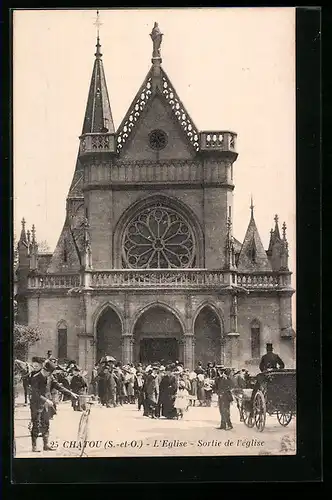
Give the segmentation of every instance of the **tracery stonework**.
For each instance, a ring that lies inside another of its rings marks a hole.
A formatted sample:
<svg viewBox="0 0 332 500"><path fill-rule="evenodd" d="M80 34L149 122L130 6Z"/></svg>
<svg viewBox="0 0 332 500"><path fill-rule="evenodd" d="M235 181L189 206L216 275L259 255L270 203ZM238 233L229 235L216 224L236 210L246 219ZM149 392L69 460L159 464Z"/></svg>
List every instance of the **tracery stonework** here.
<svg viewBox="0 0 332 500"><path fill-rule="evenodd" d="M123 262L125 267L134 268L185 268L194 266L195 256L195 242L192 229L184 217L171 208L158 204L158 205L144 209L132 219L125 229L123 237Z"/></svg>

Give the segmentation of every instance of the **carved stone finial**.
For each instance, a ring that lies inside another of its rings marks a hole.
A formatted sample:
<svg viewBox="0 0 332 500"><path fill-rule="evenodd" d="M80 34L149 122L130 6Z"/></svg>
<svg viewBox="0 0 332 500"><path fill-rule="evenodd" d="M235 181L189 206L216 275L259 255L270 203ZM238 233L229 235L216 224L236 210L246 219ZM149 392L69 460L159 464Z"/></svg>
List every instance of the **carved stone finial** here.
<svg viewBox="0 0 332 500"><path fill-rule="evenodd" d="M282 228L283 235L283 239L286 240L286 231L287 227L285 222L284 221Z"/></svg>
<svg viewBox="0 0 332 500"><path fill-rule="evenodd" d="M253 197L251 194L251 202L250 206L251 214L251 218L255 217L254 216L254 208L253 201Z"/></svg>
<svg viewBox="0 0 332 500"><path fill-rule="evenodd" d="M230 233L232 228L232 224L231 217L229 217L228 216L226 225L227 227L228 233Z"/></svg>
<svg viewBox="0 0 332 500"><path fill-rule="evenodd" d="M33 223L31 231L32 239L32 243L35 243L36 239L35 241L36 229L35 231L35 226Z"/></svg>
<svg viewBox="0 0 332 500"><path fill-rule="evenodd" d="M277 224L279 219L278 215L276 214L274 218L275 223Z"/></svg>
<svg viewBox="0 0 332 500"><path fill-rule="evenodd" d="M27 240L29 244L30 242L30 234L31 234L29 229L28 231L27 229Z"/></svg>
<svg viewBox="0 0 332 500"><path fill-rule="evenodd" d="M161 32L157 22L155 22L151 33L150 34L153 44L153 51L152 58L155 59L161 59L161 55L160 48L162 40L163 35Z"/></svg>
<svg viewBox="0 0 332 500"><path fill-rule="evenodd" d="M22 226L22 230L24 231L25 230L25 226L26 222L25 218L23 217L21 222Z"/></svg>

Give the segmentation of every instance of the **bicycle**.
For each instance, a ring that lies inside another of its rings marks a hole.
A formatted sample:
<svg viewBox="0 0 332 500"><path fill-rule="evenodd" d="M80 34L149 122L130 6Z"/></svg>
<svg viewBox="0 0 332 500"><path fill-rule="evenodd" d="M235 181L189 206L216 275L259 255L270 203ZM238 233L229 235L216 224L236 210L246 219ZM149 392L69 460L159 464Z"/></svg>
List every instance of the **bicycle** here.
<svg viewBox="0 0 332 500"><path fill-rule="evenodd" d="M79 423L77 441L79 445L80 449L79 458L83 456L85 448L88 435L88 428L89 418L91 410L92 405L98 403L98 399L93 395L80 395L81 400L84 400L82 405L84 409L83 410Z"/></svg>

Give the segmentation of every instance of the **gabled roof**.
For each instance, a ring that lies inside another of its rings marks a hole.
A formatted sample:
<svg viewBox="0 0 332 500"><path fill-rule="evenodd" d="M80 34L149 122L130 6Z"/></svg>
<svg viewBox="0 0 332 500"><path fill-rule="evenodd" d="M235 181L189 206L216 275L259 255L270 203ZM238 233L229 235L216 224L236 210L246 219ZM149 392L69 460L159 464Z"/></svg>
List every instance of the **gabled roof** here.
<svg viewBox="0 0 332 500"><path fill-rule="evenodd" d="M245 236L239 256L237 266L238 270L243 272L262 271L271 271L272 269L264 248L254 219L253 212L252 212L249 224Z"/></svg>
<svg viewBox="0 0 332 500"><path fill-rule="evenodd" d="M93 133L99 133L103 131L111 133L115 131L106 81L100 49L99 36L97 39L97 50L95 54L95 59L86 108L85 116L83 125L82 134Z"/></svg>
<svg viewBox="0 0 332 500"><path fill-rule="evenodd" d="M199 149L199 135L198 130L179 98L165 71L160 67L159 69L160 73L158 76L159 85L153 85L155 77L155 67L153 64L135 97L117 131L118 140L117 147L117 151L120 152L136 127L136 125L147 103L159 92L161 93L170 107L175 117L179 123L189 141L197 152Z"/></svg>

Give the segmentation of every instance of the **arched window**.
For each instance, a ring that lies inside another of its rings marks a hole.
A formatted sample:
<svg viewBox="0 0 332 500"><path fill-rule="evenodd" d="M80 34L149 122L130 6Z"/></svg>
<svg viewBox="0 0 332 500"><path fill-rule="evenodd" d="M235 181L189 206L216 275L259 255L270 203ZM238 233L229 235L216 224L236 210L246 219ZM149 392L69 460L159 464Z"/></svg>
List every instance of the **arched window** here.
<svg viewBox="0 0 332 500"><path fill-rule="evenodd" d="M125 267L130 268L142 269L147 268L182 268L195 267L196 250L195 239L192 227L184 217L174 209L160 203L144 209L133 217L125 229L123 234L122 247L123 263Z"/></svg>
<svg viewBox="0 0 332 500"><path fill-rule="evenodd" d="M57 330L58 342L58 356L57 356L59 360L63 360L67 359L67 326L66 322L62 321L58 324Z"/></svg>
<svg viewBox="0 0 332 500"><path fill-rule="evenodd" d="M254 320L251 324L251 356L253 359L260 358L260 353L261 355L260 348L260 330L261 332L260 323L256 320Z"/></svg>

